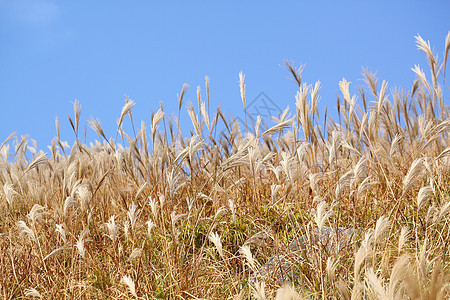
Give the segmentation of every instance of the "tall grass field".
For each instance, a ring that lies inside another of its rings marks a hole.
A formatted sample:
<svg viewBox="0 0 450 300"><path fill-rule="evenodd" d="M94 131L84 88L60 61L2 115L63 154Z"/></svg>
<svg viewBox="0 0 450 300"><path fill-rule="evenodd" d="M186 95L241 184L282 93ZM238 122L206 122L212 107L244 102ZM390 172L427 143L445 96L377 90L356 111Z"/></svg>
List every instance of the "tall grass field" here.
<svg viewBox="0 0 450 300"><path fill-rule="evenodd" d="M198 103L190 104L183 100L188 85L180 91L178 117L169 117L161 104L148 124L133 119L134 101L127 99L118 117L117 131L108 136L95 118L87 124L99 137L95 143L87 145L80 129L81 105L75 101L73 114L68 119L76 138L72 146L61 139L56 121L56 135L46 153L34 148L31 139L10 135L0 146L0 294L2 299L384 299L450 299L450 132L449 83L445 78L450 46L450 31L439 54L420 36L416 37L417 48L426 56L429 65L426 72L418 65L411 69L417 77L408 91L390 87L369 71L364 72L364 85L358 86L343 79L339 83L341 94L335 106L319 113L318 102L320 83L308 84L302 80L301 69L287 62L286 67L299 89L291 107L275 118L273 127L263 129L261 117L243 126L222 111L209 106L209 78L198 91ZM239 87L244 111L247 105L245 78L241 72ZM185 108L192 123L190 134L178 121ZM341 246L339 232L352 233L345 246ZM125 132L123 124L131 124L132 132ZM296 250L289 246L293 241L302 245ZM325 237L321 231L335 232Z"/></svg>

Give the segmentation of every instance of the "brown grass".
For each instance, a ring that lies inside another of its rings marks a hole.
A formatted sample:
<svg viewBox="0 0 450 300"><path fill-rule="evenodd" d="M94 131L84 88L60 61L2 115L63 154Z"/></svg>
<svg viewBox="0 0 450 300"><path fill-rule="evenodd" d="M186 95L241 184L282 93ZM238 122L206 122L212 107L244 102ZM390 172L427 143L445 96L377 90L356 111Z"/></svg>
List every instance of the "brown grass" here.
<svg viewBox="0 0 450 300"><path fill-rule="evenodd" d="M108 138L98 120L88 122L101 139L89 147L79 140L80 104L74 102L74 119L68 118L77 139L70 149L60 138L58 120L56 124L58 135L52 142L49 155L33 149L29 140L10 137L0 146L0 180L3 190L0 194L0 296L5 299L34 297L78 299L121 298L152 299L245 299L253 297L259 299L449 299L450 193L449 108L445 104L445 72L450 43L450 32L446 39L443 60L439 62L428 43L417 36L417 47L427 55L431 79L417 65L413 70L418 78L409 92L389 88L385 81L378 87L376 77L368 71L364 72L369 93L362 87L356 87L357 95L352 95L353 85L344 79L339 84L344 98L337 103L340 121L335 123L329 115L321 119L318 110L319 83L311 86L302 81L301 70L288 63L288 68L299 88L292 118L288 109L278 118L278 124L261 134L257 121L256 136L242 129L219 109L211 116L209 110L209 78L205 78L208 106L201 102L201 91L198 87L198 112L191 103L187 108L195 131L184 137L177 119L167 117L162 106L152 115L150 133L142 121L141 128L129 135L123 131L122 124L128 120L133 124L132 109L135 103L128 98L120 115L115 139ZM294 265L296 281L282 287L274 277L250 284L250 276L275 253L286 253L290 241L318 226L354 228L362 233L353 246L329 251L318 248L311 250L312 260L303 260L296 256L287 256ZM245 82L241 72L239 88L245 109ZM188 85L184 85L179 98L179 110Z"/></svg>

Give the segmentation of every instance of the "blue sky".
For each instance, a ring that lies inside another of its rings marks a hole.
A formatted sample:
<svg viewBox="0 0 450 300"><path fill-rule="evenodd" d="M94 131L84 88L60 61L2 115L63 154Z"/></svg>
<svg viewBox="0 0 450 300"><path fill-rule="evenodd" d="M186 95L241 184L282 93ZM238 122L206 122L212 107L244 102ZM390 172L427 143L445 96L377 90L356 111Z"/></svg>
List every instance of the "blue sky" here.
<svg viewBox="0 0 450 300"><path fill-rule="evenodd" d="M16 131L18 136L27 134L38 142L39 148L45 149L55 135L55 116L60 120L62 139L72 143L74 136L66 116L72 113L72 102L77 98L82 106L82 126L91 116L100 119L106 135L115 137L116 125L126 94L137 103L132 113L138 128L142 119L149 125L152 110L157 110L162 100L166 113L177 113L178 108L177 96L184 82L190 85L185 101L196 103L196 87L200 85L205 100L204 76L210 76L211 109L221 104L224 111L238 116L243 114L238 84L240 71L244 71L247 88L247 103L264 91L282 110L287 106L295 108L296 87L283 65L283 59L306 65L303 75L304 82L314 84L318 79L322 82L320 110L327 106L330 113L334 114L339 81L344 77L354 85L362 83L362 68L366 67L388 82L391 88L398 86L409 89L414 78L411 68L416 64L427 70L425 56L416 50L414 37L417 33L430 42L441 58L445 37L450 27L450 1L224 1L220 2L206 1L96 1L0 0L0 140L4 140L11 132ZM183 128L191 127L187 113L182 113ZM88 126L87 132L88 142L98 137Z"/></svg>

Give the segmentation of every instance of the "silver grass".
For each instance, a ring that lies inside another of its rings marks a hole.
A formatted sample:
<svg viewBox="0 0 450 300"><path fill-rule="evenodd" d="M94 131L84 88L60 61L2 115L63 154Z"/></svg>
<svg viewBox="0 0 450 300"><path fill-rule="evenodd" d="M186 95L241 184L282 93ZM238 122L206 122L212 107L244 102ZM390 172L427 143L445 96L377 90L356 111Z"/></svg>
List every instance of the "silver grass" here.
<svg viewBox="0 0 450 300"><path fill-rule="evenodd" d="M27 226L25 222L23 221L18 221L17 224L17 226L20 232L19 233L20 236L26 238L27 238L33 241L37 241L36 238L36 234L35 236L34 230Z"/></svg>
<svg viewBox="0 0 450 300"><path fill-rule="evenodd" d="M125 219L123 227L124 229L124 234L127 239L129 238L129 231L130 223L127 219L126 221Z"/></svg>
<svg viewBox="0 0 450 300"><path fill-rule="evenodd" d="M24 293L26 297L29 297L42 298L42 295L34 288L29 288L25 289Z"/></svg>
<svg viewBox="0 0 450 300"><path fill-rule="evenodd" d="M152 127L151 125L152 139L153 143L155 142L155 138L156 132L157 132L159 127L158 125L160 121L164 118L164 111L161 110L161 108L153 115L152 120Z"/></svg>
<svg viewBox="0 0 450 300"><path fill-rule="evenodd" d="M131 226L132 230L134 230L135 225L138 218L140 214L141 210L142 209L138 209L138 207L133 201L132 204L129 209L127 213Z"/></svg>
<svg viewBox="0 0 450 300"><path fill-rule="evenodd" d="M126 275L124 276L123 276L120 282L128 287L129 290L132 295L137 299L138 297L136 291L135 284L133 280L130 276Z"/></svg>
<svg viewBox="0 0 450 300"><path fill-rule="evenodd" d="M63 244L66 244L67 242L66 232L65 231L63 227L62 228L62 224L56 224L55 227L56 225L56 229L55 231L59 233L61 238L63 242Z"/></svg>
<svg viewBox="0 0 450 300"><path fill-rule="evenodd" d="M31 222L33 226L35 226L37 221L40 221L45 213L45 207L42 206L38 204L34 204L32 208L28 214L27 213L27 217Z"/></svg>
<svg viewBox="0 0 450 300"><path fill-rule="evenodd" d="M286 284L284 285L278 289L276 293L275 300L301 300L302 298L295 290L294 286L290 284Z"/></svg>
<svg viewBox="0 0 450 300"><path fill-rule="evenodd" d="M332 257L328 257L326 265L326 273L329 279L334 279L336 269L338 265L338 260Z"/></svg>
<svg viewBox="0 0 450 300"><path fill-rule="evenodd" d="M186 213L178 214L177 215L175 211L173 211L170 216L171 217L171 221L172 227L174 230L175 228L176 223L186 217L187 215Z"/></svg>
<svg viewBox="0 0 450 300"><path fill-rule="evenodd" d="M420 189L417 198L417 205L419 209L425 201L432 197L434 193L433 188L432 186L425 186L421 188Z"/></svg>
<svg viewBox="0 0 450 300"><path fill-rule="evenodd" d="M368 176L359 184L357 192L357 198L360 199L365 192L373 186L377 184L377 182L371 180L373 179L372 176Z"/></svg>
<svg viewBox="0 0 450 300"><path fill-rule="evenodd" d="M215 232L210 232L209 236L208 234L208 238L215 246L217 251L222 258L225 258L223 252L221 240L220 235Z"/></svg>
<svg viewBox="0 0 450 300"><path fill-rule="evenodd" d="M398 243L398 253L400 253L404 247L407 242L409 241L410 237L410 231L408 226L403 226L405 227L402 227Z"/></svg>
<svg viewBox="0 0 450 300"><path fill-rule="evenodd" d="M82 185L78 185L76 188L76 194L82 211L87 211L89 207L89 203L91 196L91 194L87 185L83 184Z"/></svg>
<svg viewBox="0 0 450 300"><path fill-rule="evenodd" d="M266 285L264 281L260 281L262 282L256 282L254 286L251 286L253 291L253 297L254 297L258 300L266 300L265 285Z"/></svg>
<svg viewBox="0 0 450 300"><path fill-rule="evenodd" d="M118 125L119 129L120 129L124 118L126 114L130 112L131 108L135 105L135 102L133 100L129 100L127 99L125 104L122 108L120 116L118 123Z"/></svg>
<svg viewBox="0 0 450 300"><path fill-rule="evenodd" d="M420 176L425 167L423 158L417 158L419 159L415 159L411 165L407 174L403 181L403 195L405 195L414 185L415 184L421 180L421 176Z"/></svg>
<svg viewBox="0 0 450 300"><path fill-rule="evenodd" d="M75 246L79 255L84 259L85 258L86 250L84 246L86 240L85 238L89 233L90 232L89 229L83 229L80 233L79 235L76 243Z"/></svg>
<svg viewBox="0 0 450 300"><path fill-rule="evenodd" d="M415 65L414 68L411 68L412 71L416 74L420 81L425 87L430 94L432 94L431 89L426 78L426 76L422 69L421 70L419 65Z"/></svg>
<svg viewBox="0 0 450 300"><path fill-rule="evenodd" d="M365 276L368 283L376 293L377 294L379 299L390 299L387 294L380 279L376 276L372 268L369 268L366 272Z"/></svg>
<svg viewBox="0 0 450 300"><path fill-rule="evenodd" d="M5 183L3 186L3 190L8 204L10 208L12 208L14 203L18 196L18 193L14 190L13 185L9 183Z"/></svg>
<svg viewBox="0 0 450 300"><path fill-rule="evenodd" d="M71 207L78 203L77 202L72 196L69 196L65 199L64 204L64 215L67 216L68 211L70 207Z"/></svg>
<svg viewBox="0 0 450 300"><path fill-rule="evenodd" d="M141 248L135 248L130 255L128 259L130 261L140 257L142 254L143 249Z"/></svg>
<svg viewBox="0 0 450 300"><path fill-rule="evenodd" d="M67 248L65 246L61 246L63 247L60 247L54 250L42 259L44 260L42 261L45 261L50 258L54 256L65 249Z"/></svg>
<svg viewBox="0 0 450 300"><path fill-rule="evenodd" d="M314 215L314 220L319 228L319 232L322 230L325 224L328 220L330 216L334 215L333 209L334 205L333 203L330 207L327 202L323 201L317 205L316 213Z"/></svg>
<svg viewBox="0 0 450 300"><path fill-rule="evenodd" d="M156 200L151 197L149 197L149 201L148 203L151 209L152 214L155 219L157 218L158 208L158 204Z"/></svg>
<svg viewBox="0 0 450 300"><path fill-rule="evenodd" d="M118 232L118 228L116 224L115 223L115 217L116 216L112 215L107 223L104 223L109 233L104 235L111 239L113 243L115 243L117 239Z"/></svg>
<svg viewBox="0 0 450 300"><path fill-rule="evenodd" d="M255 271L257 270L255 260L252 255L251 250L249 245L244 245L239 249L239 253L244 257L247 263L253 271Z"/></svg>
<svg viewBox="0 0 450 300"><path fill-rule="evenodd" d="M46 155L46 153L41 153L39 156L34 159L26 169L24 172L24 173L28 173L27 172L41 164L46 163L48 161Z"/></svg>
<svg viewBox="0 0 450 300"><path fill-rule="evenodd" d="M390 226L390 222L388 218L388 217L381 216L377 221L376 224L373 236L374 238L374 242L376 243L380 242L381 237L384 235L389 228Z"/></svg>
<svg viewBox="0 0 450 300"><path fill-rule="evenodd" d="M242 71L239 74L239 79L240 93L244 108L245 110L246 106L246 89L245 80L245 76Z"/></svg>

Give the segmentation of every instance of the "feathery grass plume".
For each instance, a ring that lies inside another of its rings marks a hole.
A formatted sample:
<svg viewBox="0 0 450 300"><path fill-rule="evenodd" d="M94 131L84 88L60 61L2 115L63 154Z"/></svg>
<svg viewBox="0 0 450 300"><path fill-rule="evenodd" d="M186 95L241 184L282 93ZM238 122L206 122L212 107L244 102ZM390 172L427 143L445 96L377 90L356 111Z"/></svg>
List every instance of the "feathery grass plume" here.
<svg viewBox="0 0 450 300"><path fill-rule="evenodd" d="M421 188L420 189L417 198L417 204L418 208L420 208L424 202L426 200L432 197L434 193L433 188L432 186L425 186Z"/></svg>
<svg viewBox="0 0 450 300"><path fill-rule="evenodd" d="M75 125L71 117L68 114L68 119L73 130L75 134L77 141L78 139L79 121L80 121L81 107L77 99L75 99L74 103L73 101L73 106L75 121Z"/></svg>
<svg viewBox="0 0 450 300"><path fill-rule="evenodd" d="M366 259L370 258L372 251L368 244L363 243L356 253L355 255L354 264L354 280L356 281L360 281L360 277L362 266Z"/></svg>
<svg viewBox="0 0 450 300"><path fill-rule="evenodd" d="M118 232L118 228L116 224L115 223L115 217L116 216L112 215L107 223L104 223L109 233L104 235L111 239L113 243L115 243L117 239Z"/></svg>
<svg viewBox="0 0 450 300"><path fill-rule="evenodd" d="M399 150L402 141L404 137L400 134L396 134L391 143L391 145L389 153L389 157L392 158L396 152L397 153L398 153L400 149Z"/></svg>
<svg viewBox="0 0 450 300"><path fill-rule="evenodd" d="M378 295L378 299L390 299L383 286L381 281L375 274L372 268L369 268L365 274L366 280L368 283L376 293Z"/></svg>
<svg viewBox="0 0 450 300"><path fill-rule="evenodd" d="M339 279L336 283L336 287L342 299L347 300L351 300L351 297L349 289L344 281L340 280ZM357 287L359 282L356 282L354 287L354 291ZM354 299L358 299L360 298L356 298Z"/></svg>
<svg viewBox="0 0 450 300"><path fill-rule="evenodd" d="M275 204L276 196L281 187L281 185L273 184L270 186L271 190L271 194L272 204Z"/></svg>
<svg viewBox="0 0 450 300"><path fill-rule="evenodd" d="M209 114L210 98L210 78L207 76L205 76L205 82L207 98L208 114Z"/></svg>
<svg viewBox="0 0 450 300"><path fill-rule="evenodd" d="M70 208L71 207L77 204L77 202L73 197L69 196L65 199L63 208L64 214L64 216L67 216L68 211Z"/></svg>
<svg viewBox="0 0 450 300"><path fill-rule="evenodd" d="M380 242L380 239L389 228L390 226L390 222L388 217L382 216L377 220L373 236L375 244L376 243Z"/></svg>
<svg viewBox="0 0 450 300"><path fill-rule="evenodd" d="M221 239L219 235L220 234L218 234L214 232L210 232L209 236L208 234L208 239L215 245L216 249L221 257L224 259L225 259L222 247Z"/></svg>
<svg viewBox="0 0 450 300"><path fill-rule="evenodd" d="M403 279L404 279L408 271L407 268L409 260L408 257L405 255L398 258L395 263L392 269L390 276L390 280L388 285L385 289L383 286L382 280L376 276L372 268L369 268L366 274L366 279L371 288L375 291L379 298L380 299L402 299L401 289L398 289L398 287Z"/></svg>
<svg viewBox="0 0 450 300"><path fill-rule="evenodd" d="M357 191L357 198L360 199L361 199L362 195L371 187L377 184L379 182L372 181L372 177L371 175L367 177L359 184Z"/></svg>
<svg viewBox="0 0 450 300"><path fill-rule="evenodd" d="M129 209L127 213L128 218L129 218L132 230L134 230L135 224L140 214L141 210L142 209L138 209L138 207L133 201L132 204Z"/></svg>
<svg viewBox="0 0 450 300"><path fill-rule="evenodd" d="M439 210L438 221L442 220L450 211L450 201L447 202L443 205L441 206Z"/></svg>
<svg viewBox="0 0 450 300"><path fill-rule="evenodd" d="M405 225L405 226L402 227L400 235L398 242L398 253L400 253L404 247L405 245L409 240L411 236L409 227Z"/></svg>
<svg viewBox="0 0 450 300"><path fill-rule="evenodd" d="M129 237L129 233L130 221L126 220L125 219L123 227L124 233L124 234L127 240Z"/></svg>
<svg viewBox="0 0 450 300"><path fill-rule="evenodd" d="M285 284L280 288L278 289L276 293L275 300L299 300L303 299L295 290L294 286L290 284Z"/></svg>
<svg viewBox="0 0 450 300"><path fill-rule="evenodd" d="M60 247L54 250L42 259L44 260L42 261L45 261L50 258L54 256L62 251L66 249L66 248L67 247L63 246L61 247Z"/></svg>
<svg viewBox="0 0 450 300"><path fill-rule="evenodd" d="M241 247L240 246L239 252L245 259L247 263L253 271L255 271L257 270L255 260L252 255L251 250L249 245L245 245Z"/></svg>
<svg viewBox="0 0 450 300"><path fill-rule="evenodd" d="M228 199L228 204L230 212L231 210L232 220L234 224L236 221L236 207L233 199Z"/></svg>
<svg viewBox="0 0 450 300"><path fill-rule="evenodd" d="M435 159L435 161L436 161L442 158L446 157L450 155L450 147L448 147L438 155Z"/></svg>
<svg viewBox="0 0 450 300"><path fill-rule="evenodd" d="M26 297L29 297L42 298L42 295L34 288L29 288L25 289L24 293Z"/></svg>
<svg viewBox="0 0 450 300"><path fill-rule="evenodd" d="M168 186L169 194L169 198L172 199L173 199L176 194L181 187L185 185L185 184L181 179L181 174L176 174L174 169L173 168L170 172L166 172L166 177Z"/></svg>
<svg viewBox="0 0 450 300"><path fill-rule="evenodd" d="M20 236L31 240L32 241L36 241L36 235L34 231L34 230L27 226L25 222L23 221L18 221L17 224L17 226L20 232L19 234Z"/></svg>
<svg viewBox="0 0 450 300"><path fill-rule="evenodd" d="M377 114L380 115L381 115L381 110L383 107L385 103L386 99L387 85L387 81L386 83L383 79L382 83L382 87L381 85L380 91L378 95L377 110Z"/></svg>
<svg viewBox="0 0 450 300"><path fill-rule="evenodd" d="M262 282L255 282L254 286L251 286L251 287L253 291L253 297L254 297L258 300L265 300L267 299L266 296L265 288L266 284L263 280Z"/></svg>
<svg viewBox="0 0 450 300"><path fill-rule="evenodd" d="M66 244L67 242L66 232L65 231L63 227L62 228L62 224L57 224L55 225L56 227L55 231L59 233L63 242L63 244Z"/></svg>
<svg viewBox="0 0 450 300"><path fill-rule="evenodd" d="M173 211L170 216L171 218L172 229L176 229L175 228L176 223L186 217L187 215L186 213L178 214L176 214L176 211Z"/></svg>
<svg viewBox="0 0 450 300"><path fill-rule="evenodd" d="M200 114L201 110L201 90L200 86L197 86L197 91L196 89L197 94L198 110L198 114Z"/></svg>
<svg viewBox="0 0 450 300"><path fill-rule="evenodd" d="M86 235L88 235L90 231L86 228L81 231L78 237L77 241L75 245L76 248L78 253L81 257L83 259L85 258L86 250L84 246L85 244L85 239Z"/></svg>
<svg viewBox="0 0 450 300"><path fill-rule="evenodd" d="M161 107L152 117L152 124L151 128L152 136L152 143L155 144L155 137L157 130L158 132L159 127L158 125L160 121L164 118L164 111L161 110Z"/></svg>
<svg viewBox="0 0 450 300"><path fill-rule="evenodd" d="M185 83L184 83L182 87L182 89L179 95L177 95L178 97L178 106L179 112L181 111L182 103L183 103L183 99L187 90L189 87L189 85Z"/></svg>
<svg viewBox="0 0 450 300"><path fill-rule="evenodd" d="M107 141L109 139L107 139L105 134L102 128L99 120L97 119L91 118L88 122L90 126L97 134L100 137Z"/></svg>
<svg viewBox="0 0 450 300"><path fill-rule="evenodd" d="M268 135L272 134L276 132L281 132L285 129L290 127L293 121L292 119L288 119L281 122L266 130L262 135Z"/></svg>
<svg viewBox="0 0 450 300"><path fill-rule="evenodd" d="M13 208L14 203L17 198L19 194L14 190L13 185L9 183L5 183L3 186L3 190L8 204L10 208Z"/></svg>
<svg viewBox="0 0 450 300"><path fill-rule="evenodd" d="M244 111L246 108L246 91L245 76L242 71L239 74L239 79L240 93L244 108Z"/></svg>
<svg viewBox="0 0 450 300"><path fill-rule="evenodd" d="M38 204L34 204L32 208L28 214L27 213L27 217L31 222L33 226L36 226L36 222L42 220L42 217L45 213L45 207L42 206Z"/></svg>
<svg viewBox="0 0 450 300"><path fill-rule="evenodd" d="M55 124L57 135L57 139L60 140L60 129L59 120L57 116L55 118Z"/></svg>
<svg viewBox="0 0 450 300"><path fill-rule="evenodd" d="M143 249L141 248L135 248L130 255L128 259L130 261L135 260L133 259L139 258L142 254Z"/></svg>
<svg viewBox="0 0 450 300"><path fill-rule="evenodd" d="M150 206L152 214L156 221L158 210L158 203L154 198L150 197L148 197L149 200L148 205Z"/></svg>
<svg viewBox="0 0 450 300"><path fill-rule="evenodd" d="M322 230L325 224L328 220L334 213L333 211L334 205L333 203L330 207L327 202L323 201L317 205L317 207L316 211L314 215L314 219L319 229L319 233Z"/></svg>
<svg viewBox="0 0 450 300"><path fill-rule="evenodd" d="M335 276L335 272L338 265L338 260L332 257L328 257L326 265L326 273L329 279L332 280L333 280Z"/></svg>
<svg viewBox="0 0 450 300"><path fill-rule="evenodd" d="M131 117L131 113L130 113L131 109L135 104L136 103L132 100L129 100L127 96L125 100L125 104L122 108L121 112L120 117L117 123L118 127L116 137L117 139L117 134L120 132L123 140L122 123L126 114L130 114L130 115Z"/></svg>
<svg viewBox="0 0 450 300"><path fill-rule="evenodd" d="M88 186L83 184L84 185L77 185L75 192L79 201L80 207L82 211L86 212L89 208L89 203L91 196Z"/></svg>
<svg viewBox="0 0 450 300"><path fill-rule="evenodd" d="M47 163L48 161L46 155L46 153L42 153L37 156L26 169L24 172L25 173L29 172L32 169L36 167L41 164Z"/></svg>
<svg viewBox="0 0 450 300"><path fill-rule="evenodd" d="M196 197L191 197L193 198L186 197L186 202L188 207L188 211L191 212L193 207L194 207L194 204L196 200Z"/></svg>
<svg viewBox="0 0 450 300"><path fill-rule="evenodd" d="M3 150L3 148L8 142L10 140L14 137L16 133L14 132L10 133L9 135L3 142L0 146L0 150ZM6 160L6 157L5 158Z"/></svg>
<svg viewBox="0 0 450 300"><path fill-rule="evenodd" d="M416 183L420 181L422 177L421 174L424 169L425 169L424 160L423 158L416 158L411 165L407 174L403 181L403 194L401 195L405 195Z"/></svg>
<svg viewBox="0 0 450 300"><path fill-rule="evenodd" d="M245 76L242 71L239 74L239 79L240 93L244 108L245 120L245 124L246 132L248 132L247 118L246 101L246 91Z"/></svg>
<svg viewBox="0 0 450 300"><path fill-rule="evenodd" d="M350 82L346 82L348 81L344 78L339 82L339 87L344 97L344 100L348 102L350 105L351 100L350 91L349 93L349 88Z"/></svg>
<svg viewBox="0 0 450 300"><path fill-rule="evenodd" d="M412 67L411 70L415 73L422 84L426 89L428 92L428 93L432 94L431 89L426 78L426 76L424 72L420 67L419 65L415 65L413 69Z"/></svg>
<svg viewBox="0 0 450 300"><path fill-rule="evenodd" d="M120 282L128 287L130 293L137 299L138 299L138 297L136 291L135 284L133 280L130 276L126 275L124 276L123 276Z"/></svg>
<svg viewBox="0 0 450 300"><path fill-rule="evenodd" d="M289 71L294 78L294 80L299 87L302 85L301 78L302 71L304 70L305 65L302 65L296 69L293 62L289 62L286 60L284 60L286 69Z"/></svg>
<svg viewBox="0 0 450 300"><path fill-rule="evenodd" d="M188 103L188 108L187 110L193 126L194 126L195 134L197 136L201 138L203 137L203 123L200 123L199 119L197 115L191 102Z"/></svg>
<svg viewBox="0 0 450 300"><path fill-rule="evenodd" d="M212 133L212 129L208 113L206 109L205 104L203 101L200 108L201 114L206 125L209 133L210 134Z"/></svg>

